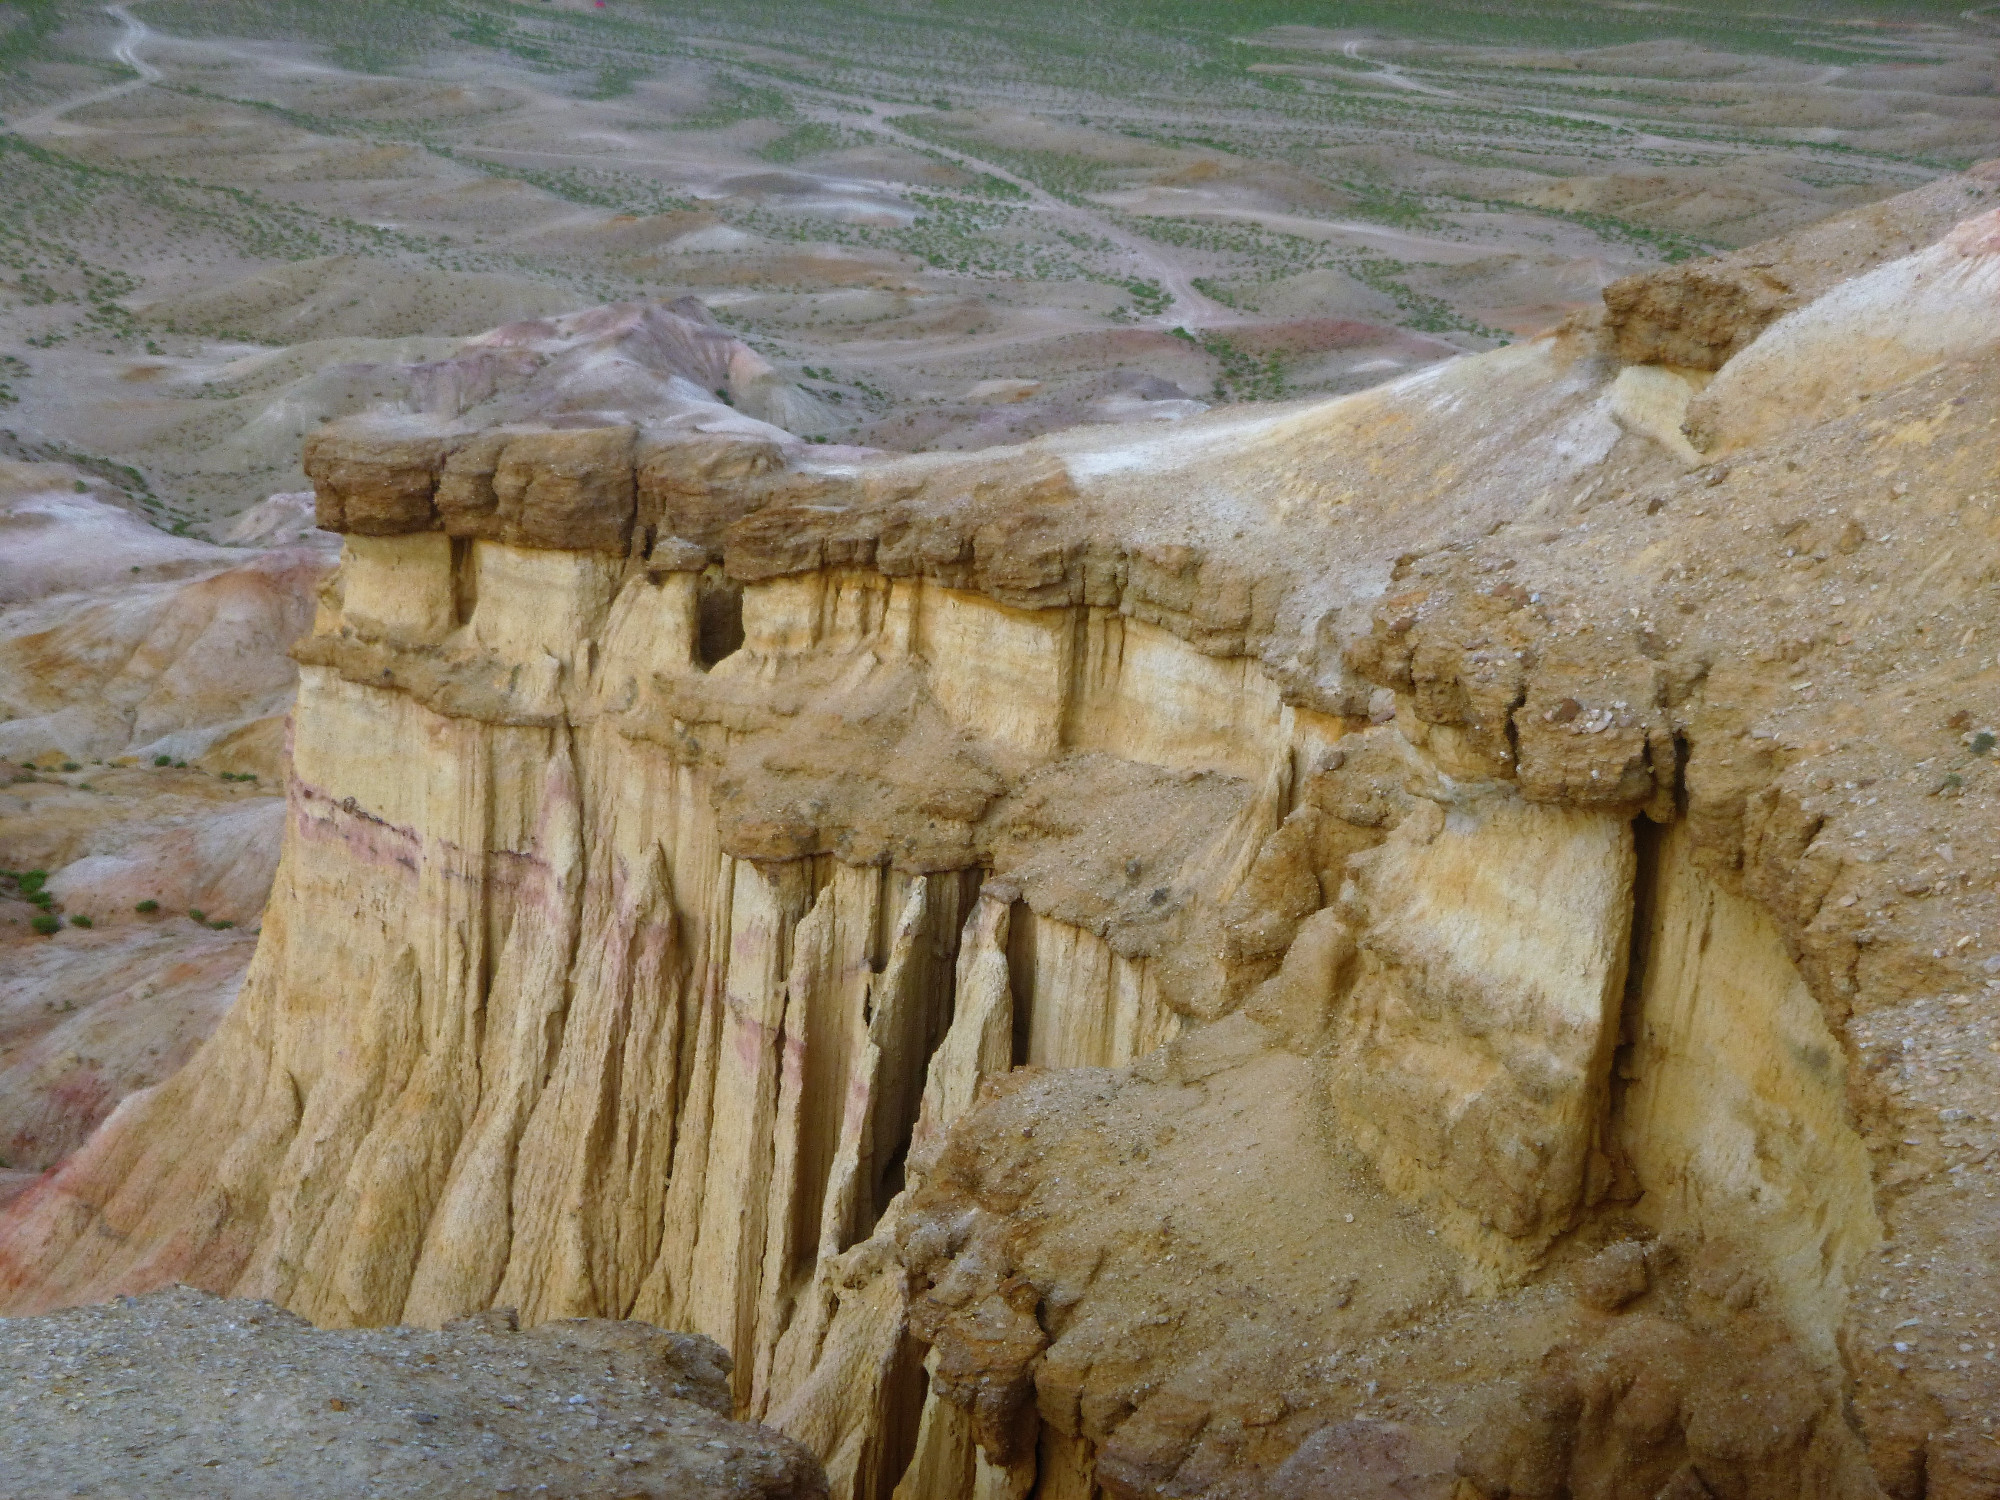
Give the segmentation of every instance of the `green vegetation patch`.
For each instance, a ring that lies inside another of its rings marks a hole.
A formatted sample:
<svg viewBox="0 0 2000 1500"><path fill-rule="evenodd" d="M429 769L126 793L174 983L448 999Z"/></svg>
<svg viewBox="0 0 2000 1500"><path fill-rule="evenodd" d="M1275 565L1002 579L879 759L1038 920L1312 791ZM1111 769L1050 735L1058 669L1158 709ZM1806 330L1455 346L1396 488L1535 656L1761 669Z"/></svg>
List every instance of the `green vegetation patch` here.
<svg viewBox="0 0 2000 1500"><path fill-rule="evenodd" d="M1408 263L1388 257L1361 255L1343 259L1341 269L1394 301L1398 309L1400 326L1431 333L1462 331L1502 343L1510 342L1507 334L1464 316L1443 299L1413 290L1403 279L1411 268Z"/></svg>
<svg viewBox="0 0 2000 1500"><path fill-rule="evenodd" d="M806 122L792 128L757 151L756 156L775 164L789 164L813 157L873 143L879 138L865 130L855 130L824 122Z"/></svg>

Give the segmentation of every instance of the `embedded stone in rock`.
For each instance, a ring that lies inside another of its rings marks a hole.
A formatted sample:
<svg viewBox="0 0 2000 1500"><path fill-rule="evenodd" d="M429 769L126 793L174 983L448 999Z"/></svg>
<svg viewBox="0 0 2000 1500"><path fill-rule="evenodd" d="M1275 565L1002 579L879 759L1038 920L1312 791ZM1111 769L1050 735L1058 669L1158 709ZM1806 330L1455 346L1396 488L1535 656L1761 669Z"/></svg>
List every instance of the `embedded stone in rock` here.
<svg viewBox="0 0 2000 1500"><path fill-rule="evenodd" d="M501 456L512 434L505 428L480 432L453 446L443 464L436 491L435 504L445 530L454 537L504 540L506 528L499 514L493 479Z"/></svg>
<svg viewBox="0 0 2000 1500"><path fill-rule="evenodd" d="M1335 1015L1330 1097L1352 1140L1373 1158L1389 1186L1428 1205L1471 1262L1505 1278L1532 1264L1583 1207L1602 1112L1629 930L1634 855L1628 824L1609 814L1532 806L1512 797L1461 799L1447 814L1417 798L1383 843L1348 860L1355 893L1345 908L1360 937L1361 962Z"/></svg>
<svg viewBox="0 0 2000 1500"><path fill-rule="evenodd" d="M376 537L439 530L456 537L490 539L530 548L623 553L629 544L635 507L632 453L637 429L622 425L558 428L502 428L476 434L445 432L421 418L372 416L329 425L306 440L303 463L315 486L319 526L329 530Z"/></svg>
<svg viewBox="0 0 2000 1500"><path fill-rule="evenodd" d="M1626 277L1604 288L1605 324L1619 358L1630 363L1717 371L1777 320L1850 277L1934 243L1961 221L2000 198L2000 162L1984 162L1962 176L1949 177L1897 197L1849 211L1785 237L1717 256Z"/></svg>
<svg viewBox="0 0 2000 1500"><path fill-rule="evenodd" d="M1777 321L1689 404L1685 428L1695 447L1716 457L1738 453L1754 442L1812 426L1849 411L1941 364L1973 358L2000 346L2000 209L1967 220L1930 247L1845 282Z"/></svg>
<svg viewBox="0 0 2000 1500"><path fill-rule="evenodd" d="M1358 1418L1329 1424L1308 1438L1280 1467L1269 1489L1270 1500L1320 1500L1337 1495L1343 1500L1450 1500L1453 1490L1453 1453L1434 1430L1416 1429L1400 1423L1371 1418Z"/></svg>
<svg viewBox="0 0 2000 1500"><path fill-rule="evenodd" d="M1658 364L1704 370L1717 370L1797 301L1791 286L1775 275L1753 271L1729 274L1708 265L1693 265L1624 278L1605 287L1607 318L1620 357L1636 364Z"/></svg>
<svg viewBox="0 0 2000 1500"><path fill-rule="evenodd" d="M1577 1279L1577 1295L1586 1305L1603 1312L1616 1311L1645 1293L1650 1283L1645 1246L1636 1241L1626 1240L1607 1247L1585 1264Z"/></svg>

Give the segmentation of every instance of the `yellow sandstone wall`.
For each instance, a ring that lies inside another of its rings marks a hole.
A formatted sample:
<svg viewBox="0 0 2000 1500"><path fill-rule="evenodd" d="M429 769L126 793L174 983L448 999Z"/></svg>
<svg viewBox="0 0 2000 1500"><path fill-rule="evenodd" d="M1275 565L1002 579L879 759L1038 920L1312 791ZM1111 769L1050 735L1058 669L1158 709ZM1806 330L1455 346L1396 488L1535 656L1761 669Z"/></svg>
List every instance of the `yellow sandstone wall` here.
<svg viewBox="0 0 2000 1500"><path fill-rule="evenodd" d="M381 669L307 665L299 694L285 854L252 973L229 1020L182 1075L128 1104L5 1247L36 1276L10 1294L16 1312L178 1278L279 1302L323 1324L438 1323L495 1304L531 1319L627 1315L708 1333L732 1350L743 1408L814 1444L845 1496L1035 1494L1085 1495L1089 1453L1050 1429L1040 1456L997 1470L973 1450L964 1413L923 1389L893 1242L895 1200L990 1079L1014 1065L1121 1067L1203 1019L1162 983L1162 958L1120 948L980 868L744 858L725 847L713 747L756 742L795 698L836 716L886 682L903 683L1008 777L1065 756L1105 757L1240 791L1239 808L1177 877L1245 964L1252 1010L1313 1033L1331 1114L1391 1190L1435 1215L1482 1286L1515 1279L1612 1184L1621 1152L1655 1222L1748 1243L1801 1327L1829 1342L1853 1256L1874 1240L1865 1164L1844 1115L1839 1054L1768 922L1695 870L1678 829L1651 843L1641 902L1626 815L1533 804L1417 738L1288 706L1261 668L1104 608L1019 609L927 580L838 568L752 584L743 593L744 648L708 669L697 658L698 575L633 569L617 557L421 535L352 539L318 638L366 645ZM1286 911L1274 962L1244 936ZM1645 969L1627 979L1636 909Z"/></svg>

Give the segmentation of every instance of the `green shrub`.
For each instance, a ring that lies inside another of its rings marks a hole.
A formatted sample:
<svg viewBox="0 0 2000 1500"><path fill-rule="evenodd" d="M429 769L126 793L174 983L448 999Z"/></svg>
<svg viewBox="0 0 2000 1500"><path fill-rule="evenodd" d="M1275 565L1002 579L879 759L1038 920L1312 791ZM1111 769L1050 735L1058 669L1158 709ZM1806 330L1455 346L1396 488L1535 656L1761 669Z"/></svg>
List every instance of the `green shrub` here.
<svg viewBox="0 0 2000 1500"><path fill-rule="evenodd" d="M207 921L205 913L199 909L190 908L187 913L188 917L194 921L205 925Z"/></svg>
<svg viewBox="0 0 2000 1500"><path fill-rule="evenodd" d="M92 918L85 914L74 914L69 919L72 926L77 928L86 929L92 928L94 924Z"/></svg>
<svg viewBox="0 0 2000 1500"><path fill-rule="evenodd" d="M31 928L37 933L45 936L52 935L60 930L61 924L60 920L54 916L44 913L33 918L30 924Z"/></svg>
<svg viewBox="0 0 2000 1500"><path fill-rule="evenodd" d="M162 754L155 757L152 764L156 767L168 767L173 764L171 756Z"/></svg>
<svg viewBox="0 0 2000 1500"><path fill-rule="evenodd" d="M17 878L22 893L30 895L41 890L48 878L45 870L36 869L21 873Z"/></svg>
<svg viewBox="0 0 2000 1500"><path fill-rule="evenodd" d="M159 910L159 904L157 900L149 898L135 904L134 910L141 914L153 914Z"/></svg>

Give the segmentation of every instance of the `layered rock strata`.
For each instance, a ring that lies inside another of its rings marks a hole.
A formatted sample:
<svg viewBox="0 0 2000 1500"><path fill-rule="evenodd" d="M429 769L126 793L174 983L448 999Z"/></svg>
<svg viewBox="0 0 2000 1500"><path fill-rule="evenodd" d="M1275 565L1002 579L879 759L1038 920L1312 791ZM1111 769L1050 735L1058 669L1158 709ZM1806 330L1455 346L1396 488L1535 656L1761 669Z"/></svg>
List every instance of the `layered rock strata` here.
<svg viewBox="0 0 2000 1500"><path fill-rule="evenodd" d="M1694 381L1619 363L1614 339L1581 329L1334 402L1201 418L1168 435L1073 433L1013 451L842 463L728 434L655 438L624 426L468 432L405 418L326 429L306 459L346 556L301 661L285 859L243 999L192 1064L120 1113L0 1228L9 1308L40 1308L179 1278L281 1303L323 1324L435 1323L501 1304L528 1320L632 1316L711 1335L734 1352L736 1400L818 1451L843 1496L1467 1494L1973 1495L2000 1481L1989 1437L2000 1306L1976 1270L1990 1225L2000 833L1993 732L2000 337L1978 332L1995 227L1985 218L1873 279L1863 307L1837 292L1770 326L1702 396L1742 433L1719 464L1687 444ZM1884 332L1874 360L1792 402L1799 364L1847 319ZM1958 287L1969 334L1937 343L1941 287Z"/></svg>

